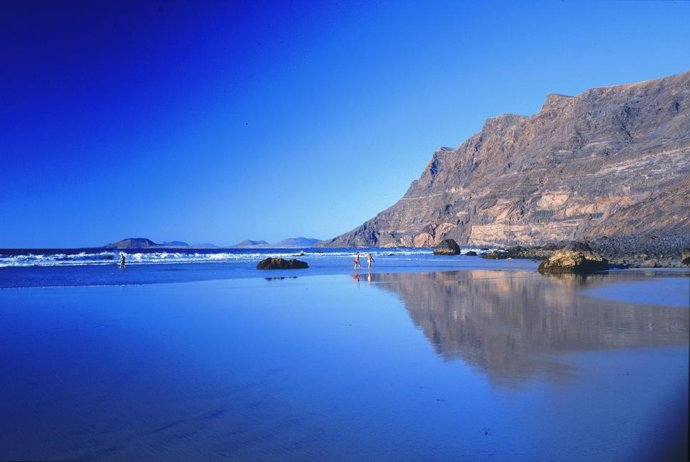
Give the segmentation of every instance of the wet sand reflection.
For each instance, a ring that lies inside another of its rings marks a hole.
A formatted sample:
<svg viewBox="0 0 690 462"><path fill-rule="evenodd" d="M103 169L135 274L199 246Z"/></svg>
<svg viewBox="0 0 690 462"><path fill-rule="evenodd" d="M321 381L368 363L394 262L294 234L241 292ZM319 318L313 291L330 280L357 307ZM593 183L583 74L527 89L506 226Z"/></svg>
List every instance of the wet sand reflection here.
<svg viewBox="0 0 690 462"><path fill-rule="evenodd" d="M670 307L630 304L587 297L579 294L580 289L608 282L612 276L569 277L549 278L531 272L479 271L407 274L374 274L374 281L379 288L396 293L404 303L413 322L420 327L439 355L448 360L459 358L486 371L492 380L509 382L544 374L556 379L568 377L568 368L554 355L569 352L605 349L688 344L689 310ZM634 278L641 275L615 277Z"/></svg>

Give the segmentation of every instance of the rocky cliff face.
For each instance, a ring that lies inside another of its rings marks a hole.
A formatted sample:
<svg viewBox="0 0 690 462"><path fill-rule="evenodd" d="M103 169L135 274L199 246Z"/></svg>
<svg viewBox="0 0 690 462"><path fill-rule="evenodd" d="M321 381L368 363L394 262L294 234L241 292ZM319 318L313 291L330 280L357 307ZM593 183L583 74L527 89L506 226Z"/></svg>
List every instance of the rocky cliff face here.
<svg viewBox="0 0 690 462"><path fill-rule="evenodd" d="M449 237L464 245L539 245L560 240L583 240L622 239L629 244L630 240L651 239L668 243L668 247L690 246L690 72L665 78L627 85L591 89L575 97L549 95L542 109L534 116L503 115L487 120L481 132L473 136L456 149L443 148L435 152L420 178L414 182L400 201L354 230L324 243L329 246L433 246Z"/></svg>

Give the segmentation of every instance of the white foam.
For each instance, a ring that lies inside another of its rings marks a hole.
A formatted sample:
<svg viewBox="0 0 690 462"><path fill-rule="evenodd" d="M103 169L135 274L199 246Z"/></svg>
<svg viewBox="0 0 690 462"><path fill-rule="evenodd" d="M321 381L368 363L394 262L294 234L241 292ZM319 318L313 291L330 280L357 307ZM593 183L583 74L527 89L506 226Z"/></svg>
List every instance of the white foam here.
<svg viewBox="0 0 690 462"><path fill-rule="evenodd" d="M32 254L34 253L5 256L0 254L0 267L22 267L45 266L70 266L93 265L102 265L113 264L115 256L112 252L107 252L91 253L82 252L75 254L70 254L60 253L44 255L45 254Z"/></svg>
<svg viewBox="0 0 690 462"><path fill-rule="evenodd" d="M358 250L361 256L371 252L373 256L389 256L408 257L418 255L431 254L431 249L404 248L406 249L346 249L333 251L327 250L306 250L302 251L286 250L275 252L268 250L259 252L223 251L205 253L195 252L172 252L168 251L152 252L135 252L107 251L90 253L85 251L74 254L63 253L41 254L0 255L0 268L7 267L50 267L100 265L116 265L119 261L119 255L124 252L127 265L179 264L184 263L230 263L258 261L267 257L284 258L288 259L297 257L312 259L350 257Z"/></svg>

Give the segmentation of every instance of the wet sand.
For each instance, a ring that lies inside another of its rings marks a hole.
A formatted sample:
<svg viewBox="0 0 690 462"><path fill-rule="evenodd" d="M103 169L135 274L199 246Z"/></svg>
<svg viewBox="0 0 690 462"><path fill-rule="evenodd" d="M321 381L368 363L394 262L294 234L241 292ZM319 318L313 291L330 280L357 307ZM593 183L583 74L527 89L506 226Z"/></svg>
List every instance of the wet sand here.
<svg viewBox="0 0 690 462"><path fill-rule="evenodd" d="M440 273L335 275L281 279L243 279L121 286L0 289L0 460L479 460L651 460L687 444L688 310L671 305L629 303L592 296L591 291L631 282L625 274L584 279L548 278L529 271L476 270ZM678 279L652 278L658 292Z"/></svg>

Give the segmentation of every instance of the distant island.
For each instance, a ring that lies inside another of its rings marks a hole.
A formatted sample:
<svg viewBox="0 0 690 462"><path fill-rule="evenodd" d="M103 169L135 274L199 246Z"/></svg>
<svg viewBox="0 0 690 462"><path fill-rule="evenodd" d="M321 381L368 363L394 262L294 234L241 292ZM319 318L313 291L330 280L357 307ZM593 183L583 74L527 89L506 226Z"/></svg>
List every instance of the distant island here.
<svg viewBox="0 0 690 462"><path fill-rule="evenodd" d="M160 247L160 245L146 238L128 238L116 242L105 245L104 248L111 249L146 249L156 247Z"/></svg>
<svg viewBox="0 0 690 462"><path fill-rule="evenodd" d="M300 237L295 238L286 238L274 244L269 243L264 240L255 241L253 240L245 240L230 247L232 248L305 248L314 247L317 243L321 242L320 239Z"/></svg>
<svg viewBox="0 0 690 462"><path fill-rule="evenodd" d="M129 250L146 249L156 248L165 249L202 249L217 248L218 246L210 243L192 244L182 241L168 241L160 243L157 243L147 238L127 238L116 242L107 244L103 247L107 249Z"/></svg>
<svg viewBox="0 0 690 462"><path fill-rule="evenodd" d="M110 249L124 250L159 249L207 249L220 248L219 246L211 243L191 244L184 241L169 241L157 243L147 238L127 238L115 242L104 245L103 248ZM284 239L275 244L271 244L263 240L246 240L228 247L239 249L284 248L309 248L315 246L321 240L313 238L298 237Z"/></svg>
<svg viewBox="0 0 690 462"><path fill-rule="evenodd" d="M229 247L233 248L268 248L272 247L271 244L264 240L244 240Z"/></svg>

